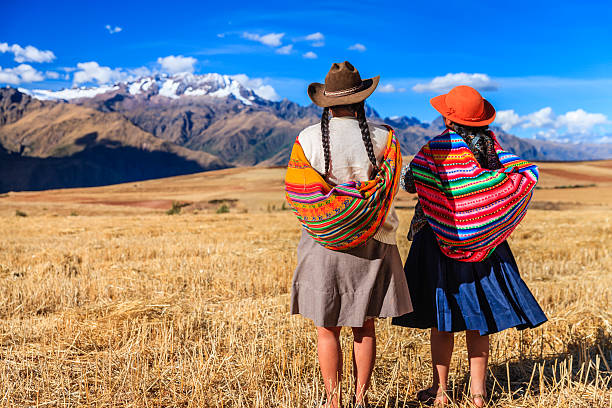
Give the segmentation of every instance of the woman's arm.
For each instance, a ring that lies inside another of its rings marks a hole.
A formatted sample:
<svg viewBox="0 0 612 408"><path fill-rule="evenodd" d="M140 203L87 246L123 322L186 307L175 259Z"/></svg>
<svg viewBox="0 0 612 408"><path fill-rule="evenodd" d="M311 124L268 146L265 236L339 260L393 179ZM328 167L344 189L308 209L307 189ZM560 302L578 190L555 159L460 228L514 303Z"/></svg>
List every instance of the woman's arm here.
<svg viewBox="0 0 612 408"><path fill-rule="evenodd" d="M400 178L400 187L404 190L410 193L416 193L416 189L412 172L409 165L403 165Z"/></svg>

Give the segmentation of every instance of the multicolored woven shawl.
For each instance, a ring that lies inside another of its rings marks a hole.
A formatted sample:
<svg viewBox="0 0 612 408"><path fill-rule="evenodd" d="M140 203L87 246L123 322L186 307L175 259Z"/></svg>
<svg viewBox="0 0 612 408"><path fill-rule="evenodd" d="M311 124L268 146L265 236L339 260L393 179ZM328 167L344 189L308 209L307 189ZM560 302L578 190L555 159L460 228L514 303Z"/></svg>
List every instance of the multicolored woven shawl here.
<svg viewBox="0 0 612 408"><path fill-rule="evenodd" d="M401 165L400 147L393 131L389 128L389 138L379 173L371 180L364 182L352 181L334 186L328 184L320 174L312 168L297 140L294 145L289 162L285 180L287 200L305 229L318 243L332 250L347 250L361 245L374 235L385 220L398 188Z"/></svg>
<svg viewBox="0 0 612 408"><path fill-rule="evenodd" d="M440 248L445 255L456 260L468 262L478 262L488 257L500 243L506 239L524 217L538 178L538 171L536 166L502 149L493 136L496 152L503 167L497 170L489 170L481 168L476 159L461 136L454 132L448 130L426 144L410 163L419 199L425 214L437 238Z"/></svg>

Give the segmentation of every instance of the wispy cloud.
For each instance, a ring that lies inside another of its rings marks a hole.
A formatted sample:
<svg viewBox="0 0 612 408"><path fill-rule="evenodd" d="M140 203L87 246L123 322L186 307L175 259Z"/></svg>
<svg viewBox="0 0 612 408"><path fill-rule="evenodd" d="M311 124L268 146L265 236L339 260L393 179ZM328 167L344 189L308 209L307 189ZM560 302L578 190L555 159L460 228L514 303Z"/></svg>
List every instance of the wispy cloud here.
<svg viewBox="0 0 612 408"><path fill-rule="evenodd" d="M481 91L493 91L498 89L498 87L488 75L480 73L449 73L444 76L440 76L433 78L430 82L416 84L412 89L416 92L435 92L439 93L448 91L454 87L460 85L467 85L475 88Z"/></svg>
<svg viewBox="0 0 612 408"><path fill-rule="evenodd" d="M385 85L380 85L377 89L377 91L384 93L394 93L399 92L399 93L407 91L406 90L406 89L402 87L401 88L397 88L392 84L383 84Z"/></svg>
<svg viewBox="0 0 612 408"><path fill-rule="evenodd" d="M14 54L14 60L19 63L28 62L36 62L40 63L53 61L56 57L52 51L48 50L40 50L33 46L28 45L24 48L17 44L0 43L0 53L4 53L9 52Z"/></svg>
<svg viewBox="0 0 612 408"><path fill-rule="evenodd" d="M324 39L324 35L320 32L316 32L311 34L310 34L305 37L305 40L310 41L323 41Z"/></svg>
<svg viewBox="0 0 612 408"><path fill-rule="evenodd" d="M218 47L202 49L191 54L196 55L203 55L207 56L222 55L251 54L260 52L256 48L251 45L243 44L229 44Z"/></svg>
<svg viewBox="0 0 612 408"><path fill-rule="evenodd" d="M303 41L307 41L311 42L311 46L316 47L323 47L325 44L324 39L325 41L325 36L320 32L316 32L303 37Z"/></svg>
<svg viewBox="0 0 612 408"><path fill-rule="evenodd" d="M275 47L282 45L282 39L285 33L271 33L264 35L255 34L255 33L244 32L242 35L243 38L253 41L256 41L268 46Z"/></svg>
<svg viewBox="0 0 612 408"><path fill-rule="evenodd" d="M318 58L317 54L311 51L310 51L303 54L303 58L310 59L314 59Z"/></svg>
<svg viewBox="0 0 612 408"><path fill-rule="evenodd" d="M363 44L357 43L348 47L349 50L359 51L360 52L365 52L366 50L366 48Z"/></svg>
<svg viewBox="0 0 612 408"><path fill-rule="evenodd" d="M284 55L288 55L292 53L293 49L293 44L291 44L277 48L275 52L278 54Z"/></svg>
<svg viewBox="0 0 612 408"><path fill-rule="evenodd" d="M106 24L108 25L105 25L106 30L111 34L113 34L121 32L123 30L121 27L117 26L111 27L113 26Z"/></svg>

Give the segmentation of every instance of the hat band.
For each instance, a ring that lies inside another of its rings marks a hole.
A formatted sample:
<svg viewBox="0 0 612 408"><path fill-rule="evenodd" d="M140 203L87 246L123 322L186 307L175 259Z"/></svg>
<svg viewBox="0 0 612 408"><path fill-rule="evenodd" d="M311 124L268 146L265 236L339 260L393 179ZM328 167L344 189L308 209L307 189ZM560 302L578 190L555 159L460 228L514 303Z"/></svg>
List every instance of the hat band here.
<svg viewBox="0 0 612 408"><path fill-rule="evenodd" d="M479 121L483 120L482 116L480 117L460 117L460 119L467 121ZM447 117L453 116L456 112L456 111L453 107L449 107L447 110Z"/></svg>
<svg viewBox="0 0 612 408"><path fill-rule="evenodd" d="M326 90L323 92L325 96L338 97L343 96L357 92L364 88L364 82L361 82L360 84L354 87L347 89L336 91L328 91Z"/></svg>

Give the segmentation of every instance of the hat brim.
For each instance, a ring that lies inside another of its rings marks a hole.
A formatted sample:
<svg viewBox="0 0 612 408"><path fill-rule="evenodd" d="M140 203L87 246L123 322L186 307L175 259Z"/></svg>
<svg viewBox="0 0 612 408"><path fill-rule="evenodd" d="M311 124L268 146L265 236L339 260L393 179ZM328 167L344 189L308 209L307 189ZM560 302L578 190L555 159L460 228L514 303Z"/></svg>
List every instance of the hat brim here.
<svg viewBox="0 0 612 408"><path fill-rule="evenodd" d="M455 113L449 114L450 110L445 101L446 95L448 94L443 94L435 97L430 100L431 105L443 116L451 120L456 123L467 126L475 127L486 126L493 122L496 116L496 112L493 106L485 99L484 101L485 109L485 113L481 119L476 121L466 120L456 116Z"/></svg>
<svg viewBox="0 0 612 408"><path fill-rule="evenodd" d="M378 85L380 76L377 76L373 78L361 80L365 87L364 89L358 92L347 95L339 96L328 96L324 94L325 90L325 85L321 83L311 83L308 88L308 94L313 103L321 107L328 107L340 105L347 105L361 102L370 96L374 91Z"/></svg>

